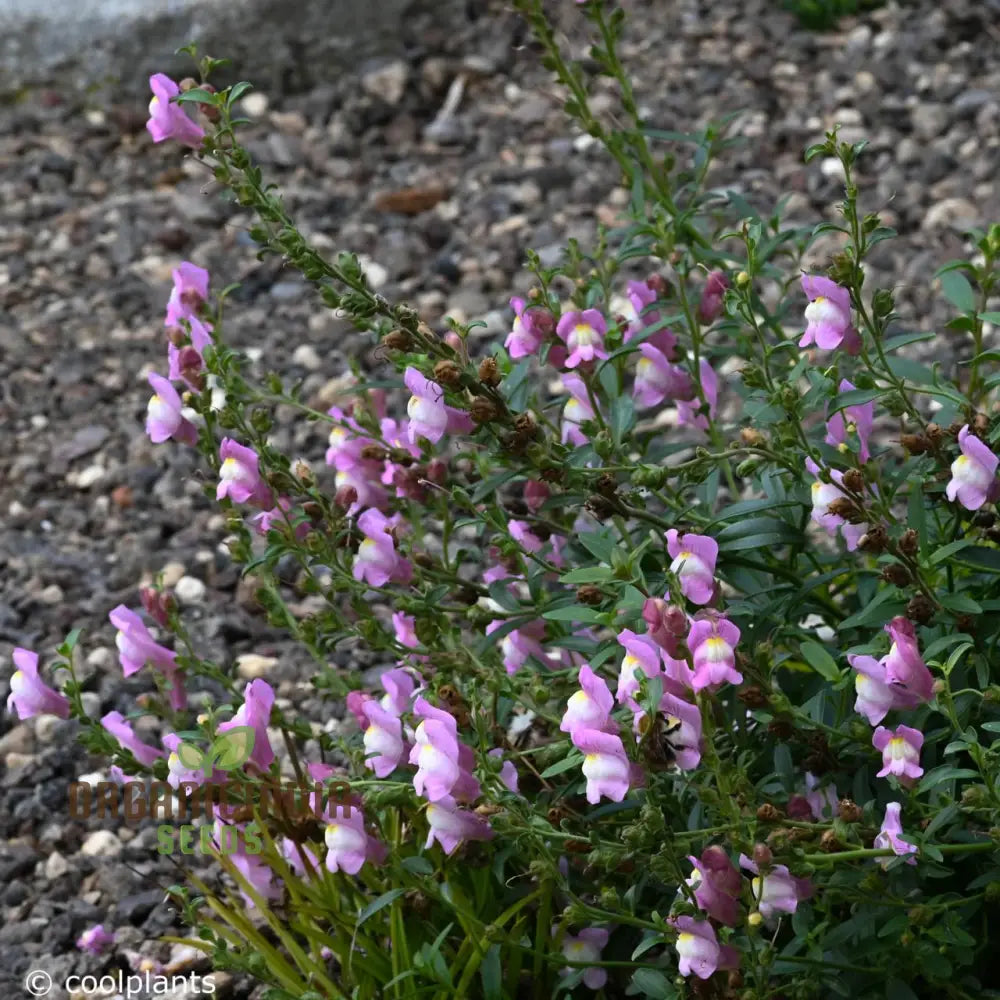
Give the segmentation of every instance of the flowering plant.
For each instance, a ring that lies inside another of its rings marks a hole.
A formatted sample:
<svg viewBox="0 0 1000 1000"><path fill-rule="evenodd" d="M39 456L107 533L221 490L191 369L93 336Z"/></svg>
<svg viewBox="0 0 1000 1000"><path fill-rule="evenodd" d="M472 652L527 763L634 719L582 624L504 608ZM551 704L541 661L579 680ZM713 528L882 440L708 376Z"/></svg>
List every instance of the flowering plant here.
<svg viewBox="0 0 1000 1000"><path fill-rule="evenodd" d="M511 335L476 355L468 327L453 321L443 335L373 291L353 254L326 260L305 241L238 139L237 107L248 83L221 90L153 77L152 137L188 144L238 202L257 212L254 241L302 271L322 299L379 343L385 377L356 381L340 405L319 412L226 343L222 296L212 299L208 274L188 261L178 267L167 313L168 376L154 375L146 432L166 447L197 447L216 481L209 488L229 517L229 548L254 584L261 614L299 639L317 663L312 685L347 724L332 732L279 703L265 679L238 685L232 668L200 659L169 591L145 592L145 611L175 647L162 646L136 608L111 611L125 674L149 667L165 728L163 749L142 743L119 713L88 725L75 678L52 692L30 652L19 651L10 704L22 715L71 712L85 724L87 745L113 755L116 772L208 787L219 779L184 768L177 746L245 726L254 734L244 790L284 772L308 784L348 779L353 799L261 824L262 851L216 852L234 889L176 890L201 947L220 965L247 969L273 986L273 997L554 997L889 997L998 995L988 940L1000 895L999 688L1000 598L995 351L984 349L1000 259L1000 226L973 233L974 259L946 263L938 274L968 348L951 372L907 356L934 331L900 331L891 290L865 287L865 257L893 233L861 208L855 176L864 145L840 142L835 131L806 154L837 159L846 180L839 221L802 231L705 182L729 140L720 126L689 137L646 125L617 50L625 19L593 0L580 6L598 34L588 66L619 81L622 111L613 129L591 110L584 67L564 56L537 0L516 0L568 93L567 112L619 162L630 199L621 227L550 268L528 254L535 283L527 299L512 299ZM315 423L328 471L281 453L271 438L279 406ZM374 690L329 665L331 651L353 643L375 651L385 667ZM822 274L798 267L815 236L833 232L842 247ZM277 563L294 557L311 610L294 612ZM260 801L221 804L216 828L254 822ZM186 692L209 692L210 710L195 720Z"/></svg>

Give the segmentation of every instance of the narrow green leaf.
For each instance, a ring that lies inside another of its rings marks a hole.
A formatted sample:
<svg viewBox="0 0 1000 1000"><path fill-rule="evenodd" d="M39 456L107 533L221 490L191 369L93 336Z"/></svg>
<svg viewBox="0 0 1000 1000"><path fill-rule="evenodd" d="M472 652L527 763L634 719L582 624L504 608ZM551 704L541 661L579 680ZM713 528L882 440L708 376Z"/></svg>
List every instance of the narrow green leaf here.
<svg viewBox="0 0 1000 1000"><path fill-rule="evenodd" d="M356 926L359 927L367 921L372 916L391 904L395 900L405 894L406 889L398 888L385 892L362 909L358 916Z"/></svg>
<svg viewBox="0 0 1000 1000"><path fill-rule="evenodd" d="M811 641L805 641L800 644L800 651L802 655L813 669L828 681L835 682L841 679L841 672L832 656L823 646Z"/></svg>

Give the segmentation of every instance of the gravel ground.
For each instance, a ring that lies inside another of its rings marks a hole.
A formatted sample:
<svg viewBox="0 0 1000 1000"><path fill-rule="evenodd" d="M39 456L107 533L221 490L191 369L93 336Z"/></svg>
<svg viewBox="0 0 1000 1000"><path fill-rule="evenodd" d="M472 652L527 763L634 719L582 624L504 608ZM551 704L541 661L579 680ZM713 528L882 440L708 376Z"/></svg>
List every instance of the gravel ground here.
<svg viewBox="0 0 1000 1000"><path fill-rule="evenodd" d="M55 79L0 106L0 548L0 697L6 699L9 653L15 645L38 649L45 663L69 628L84 628L80 661L93 714L127 709L144 686L143 675L123 683L106 614L118 603L138 607L138 585L160 570L181 587L194 633L205 653L228 665L249 651L274 660L255 663L284 698L309 699L302 659L255 614L222 547L224 520L205 496L194 460L179 446L152 446L142 432L149 369L164 370L163 312L173 268L184 258L210 268L215 289L239 281L229 310L228 339L258 353L262 364L305 379L306 394L328 406L350 356L377 365L359 338L319 307L307 287L272 261L258 262L246 233L249 219L214 194L208 173L170 146L153 147L144 130L144 101L107 102ZM613 220L624 199L607 158L564 124L557 96L513 13L501 3L468 5L480 14L461 22L419 17L406 25L406 55L297 92L260 91L248 145L285 192L288 205L317 244L362 252L380 292L413 301L432 325L445 315L486 321L485 340L506 331L508 296L526 291L525 248L554 261L568 236L590 240L597 220ZM927 329L942 319L930 276L943 262L967 252L961 230L1000 219L1000 85L998 16L992 2L953 0L888 7L820 36L804 31L773 1L634 0L635 39L625 50L654 125L686 131L720 114L745 108L736 128L748 141L713 178L766 207L789 192L788 216L805 224L829 215L838 195L835 164L802 165L801 151L838 120L846 137L872 140L860 177L865 208L879 208L902 235L873 260L870 280L895 284L906 326ZM129 952L185 965L187 957L156 939L176 926L161 891L177 877L145 832L69 819L67 783L101 767L73 743L73 726L46 718L20 724L7 713L0 720L0 975L19 996L25 970L42 967L55 978L128 966ZM101 959L76 952L76 935L100 920L117 933L116 949ZM288 448L321 461L325 442L310 425L288 432ZM566 1L557 16L579 49L579 13ZM427 208L409 215L414 200L395 193L420 188ZM439 116L450 87L462 96L453 115ZM344 665L367 668L372 661L357 650ZM596 106L611 108L611 90L597 87ZM225 992L245 997L250 986L231 980ZM323 718L339 714L336 706L312 703Z"/></svg>

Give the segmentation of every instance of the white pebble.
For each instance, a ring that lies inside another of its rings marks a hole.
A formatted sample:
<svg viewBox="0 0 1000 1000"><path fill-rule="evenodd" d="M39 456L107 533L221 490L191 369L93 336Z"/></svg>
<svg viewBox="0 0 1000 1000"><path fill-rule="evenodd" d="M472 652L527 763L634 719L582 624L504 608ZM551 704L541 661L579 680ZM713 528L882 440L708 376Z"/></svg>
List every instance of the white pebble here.
<svg viewBox="0 0 1000 1000"><path fill-rule="evenodd" d="M105 830L97 830L90 834L81 846L80 853L90 856L101 857L110 857L119 854L123 848L119 839L113 832Z"/></svg>
<svg viewBox="0 0 1000 1000"><path fill-rule="evenodd" d="M184 576L177 581L174 591L178 600L185 605L197 605L203 603L206 592L206 585L196 577Z"/></svg>

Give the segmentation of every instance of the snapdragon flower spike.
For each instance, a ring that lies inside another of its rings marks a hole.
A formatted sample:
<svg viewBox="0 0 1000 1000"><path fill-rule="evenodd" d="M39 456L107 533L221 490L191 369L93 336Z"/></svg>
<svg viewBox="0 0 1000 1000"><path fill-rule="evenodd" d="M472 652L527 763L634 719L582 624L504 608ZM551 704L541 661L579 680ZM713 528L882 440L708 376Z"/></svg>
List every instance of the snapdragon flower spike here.
<svg viewBox="0 0 1000 1000"><path fill-rule="evenodd" d="M681 975L687 977L693 974L700 979L708 979L717 969L737 968L739 961L739 955L733 947L719 945L713 926L707 921L701 921L689 916L670 917L667 922L672 924L678 932L676 947L679 961L678 968Z"/></svg>
<svg viewBox="0 0 1000 1000"><path fill-rule="evenodd" d="M647 408L659 405L666 399L687 400L693 395L693 388L690 377L683 369L672 363L659 347L651 343L643 342L638 347L640 357L637 363L633 393L636 404L641 408Z"/></svg>
<svg viewBox="0 0 1000 1000"><path fill-rule="evenodd" d="M932 700L934 692L934 680L921 655L914 624L904 616L897 616L884 626L892 641L889 652L884 659L886 677L890 685L904 689L909 697L917 699L919 703L926 703Z"/></svg>
<svg viewBox="0 0 1000 1000"><path fill-rule="evenodd" d="M794 914L800 901L807 899L812 895L813 889L809 880L792 876L786 865L773 865L762 877L759 867L750 857L740 854L740 866L750 871L756 876L752 881L752 891L758 910L766 923L771 926L779 919L781 914Z"/></svg>
<svg viewBox="0 0 1000 1000"><path fill-rule="evenodd" d="M893 731L881 726L876 729L873 738L873 746L882 753L883 767L877 774L878 778L894 774L903 786L910 787L925 773L919 763L919 759L924 740L923 733L901 724Z"/></svg>
<svg viewBox="0 0 1000 1000"><path fill-rule="evenodd" d="M227 497L237 503L249 502L266 510L274 506L274 495L259 473L259 457L254 450L226 437L221 442L219 456L221 461L220 478L216 493L217 501Z"/></svg>
<svg viewBox="0 0 1000 1000"><path fill-rule="evenodd" d="M841 488L843 473L839 470L830 470L830 476L834 482L828 483L819 478L821 469L812 458L807 458L805 464L808 471L817 478L811 487L811 497L813 505L811 519L822 527L832 536L840 531L845 541L848 552L857 549L858 542L867 529L865 524L850 524L845 519L829 510L830 504L847 495Z"/></svg>
<svg viewBox="0 0 1000 1000"><path fill-rule="evenodd" d="M556 328L556 334L566 345L568 355L564 363L566 368L572 369L584 364L588 364L598 359L605 359L609 356L604 345L604 338L607 328L605 318L598 309L586 309L581 312L573 311L565 313L561 316Z"/></svg>
<svg viewBox="0 0 1000 1000"><path fill-rule="evenodd" d="M429 831L424 847L428 850L436 841L449 856L465 841L489 841L496 835L488 822L472 811L461 809L452 796L445 796L438 800L430 802L426 809Z"/></svg>
<svg viewBox="0 0 1000 1000"><path fill-rule="evenodd" d="M195 445L198 439L197 429L192 422L182 415L183 404L176 390L168 380L155 373L149 373L148 379L155 393L150 399L147 408L146 431L153 444L162 443L172 438L180 443Z"/></svg>
<svg viewBox="0 0 1000 1000"><path fill-rule="evenodd" d="M353 575L356 580L365 582L372 586L381 587L390 582L408 583L412 576L412 564L397 552L391 532L395 522L374 508L363 511L356 523L365 536L354 559Z"/></svg>
<svg viewBox="0 0 1000 1000"><path fill-rule="evenodd" d="M978 510L988 501L997 500L1000 490L995 477L1000 460L983 441L970 433L969 425L965 425L959 432L958 441L962 454L951 464L951 478L946 487L946 495L951 502L957 501L968 510Z"/></svg>
<svg viewBox="0 0 1000 1000"><path fill-rule="evenodd" d="M803 274L801 281L803 290L810 301L805 310L806 329L799 342L800 348L814 344L822 350L831 350L843 345L848 354L856 354L860 348L860 337L852 325L850 292L824 276Z"/></svg>
<svg viewBox="0 0 1000 1000"><path fill-rule="evenodd" d="M580 931L578 935L565 935L562 942L562 952L565 959L578 963L595 963L600 961L602 951L609 939L609 930L596 927L588 927ZM599 967L590 967L583 972L582 981L589 989L596 990L603 988L607 984L608 974L606 969ZM562 974L574 971L573 967L567 967Z"/></svg>
<svg viewBox="0 0 1000 1000"><path fill-rule="evenodd" d="M148 663L165 677L170 687L170 705L177 710L186 708L187 700L183 685L182 673L177 666L175 653L155 641L140 616L123 605L119 605L108 614L111 624L117 629L116 646L119 652L119 659L125 677L131 676Z"/></svg>
<svg viewBox="0 0 1000 1000"><path fill-rule="evenodd" d="M692 387L691 396L685 399L678 394L677 401L678 426L691 426L697 430L707 431L710 422L716 415L718 396L718 376L707 360L702 358L699 364L699 376L704 399L704 404ZM699 411L703 406L707 408L707 415Z"/></svg>
<svg viewBox="0 0 1000 1000"><path fill-rule="evenodd" d="M145 125L155 144L172 138L185 145L195 149L200 148L205 135L204 129L191 119L182 107L172 100L179 95L180 91L178 84L164 74L158 73L150 77L149 82L153 95L149 105L149 119Z"/></svg>
<svg viewBox="0 0 1000 1000"><path fill-rule="evenodd" d="M258 678L248 683L243 691L244 702L233 718L217 727L218 733L224 733L236 727L248 726L254 729L254 744L249 760L265 773L270 768L275 756L269 740L267 729L275 697L273 688L264 680Z"/></svg>
<svg viewBox="0 0 1000 1000"><path fill-rule="evenodd" d="M165 756L162 750L142 742L135 733L131 725L120 712L112 711L103 716L100 721L102 727L116 739L122 747L130 751L137 761L147 767L151 766L154 761Z"/></svg>
<svg viewBox="0 0 1000 1000"><path fill-rule="evenodd" d="M515 313L515 317L512 328L505 341L504 345L512 359L518 359L539 354L545 335L533 318L532 311L528 308L524 299L518 297L510 298L510 305Z"/></svg>
<svg viewBox="0 0 1000 1000"><path fill-rule="evenodd" d="M602 730L608 725L614 700L607 683L601 677L597 676L589 665L584 664L579 671L579 682L582 688L570 697L560 725L560 731L571 734L577 729Z"/></svg>
<svg viewBox="0 0 1000 1000"><path fill-rule="evenodd" d="M50 714L65 719L69 717L70 703L62 694L48 687L38 675L38 653L19 647L14 649L12 657L16 669L10 680L10 692L7 702L7 711L16 710L19 719L24 720L40 714Z"/></svg>
<svg viewBox="0 0 1000 1000"><path fill-rule="evenodd" d="M437 443L447 433L470 433L475 426L468 414L445 404L443 387L427 378L411 365L404 373L404 383L412 394L407 409L409 420L407 431L410 442L416 444L420 436L433 443Z"/></svg>
<svg viewBox="0 0 1000 1000"><path fill-rule="evenodd" d="M735 926L739 918L738 900L741 893L741 876L723 849L716 844L705 848L700 858L687 856L694 869L687 883L692 889L697 906L713 919L727 926Z"/></svg>
<svg viewBox="0 0 1000 1000"><path fill-rule="evenodd" d="M895 855L899 856L916 854L918 850L916 845L908 841L902 836L901 815L901 804L897 802L891 802L886 805L884 820L879 833L875 838L873 844L875 848L885 850L891 848ZM879 858L879 864L886 869L892 859L886 858ZM910 865L916 865L916 859L912 856L906 858L906 863Z"/></svg>
<svg viewBox="0 0 1000 1000"><path fill-rule="evenodd" d="M588 803L597 804L603 796L615 802L621 802L628 792L633 774L620 736L602 730L576 727L570 734L573 744L584 753L583 774L587 780L586 795Z"/></svg>
<svg viewBox="0 0 1000 1000"><path fill-rule="evenodd" d="M718 544L712 537L690 533L681 534L675 529L669 529L666 534L668 552L672 559L670 570L678 579L683 594L695 604L704 605L712 601L715 590L714 574L719 550Z"/></svg>
<svg viewBox="0 0 1000 1000"><path fill-rule="evenodd" d="M859 441L858 456L862 464L870 459L869 438L873 427L875 402L846 407L835 413L826 423L827 432L825 442L846 451L849 433L856 433ZM853 390L856 388L848 379L842 379L838 388L841 393Z"/></svg>
<svg viewBox="0 0 1000 1000"><path fill-rule="evenodd" d="M730 287L729 279L721 270L715 270L710 273L703 288L698 308L698 318L704 324L712 324L723 311L725 291Z"/></svg>
<svg viewBox="0 0 1000 1000"><path fill-rule="evenodd" d="M687 644L693 655L694 674L692 683L695 692L706 688L715 689L725 683L740 684L744 676L736 669L735 649L740 637L740 629L727 619L713 615L709 618L701 619L694 622L688 635Z"/></svg>
<svg viewBox="0 0 1000 1000"><path fill-rule="evenodd" d="M589 440L579 426L586 421L593 421L596 415L583 379L575 373L563 374L562 381L570 396L562 411L562 427L561 438L562 442L580 446L587 444Z"/></svg>
<svg viewBox="0 0 1000 1000"><path fill-rule="evenodd" d="M341 871L353 875L357 874L367 861L379 866L387 857L387 847L366 832L364 812L358 807L351 805L338 805L325 829L324 840L327 850L325 866L331 873Z"/></svg>
<svg viewBox="0 0 1000 1000"><path fill-rule="evenodd" d="M661 698L659 710L664 717L665 725L665 739L674 753L675 762L678 768L684 771L695 770L700 763L702 739L702 718L698 706L668 691Z"/></svg>
<svg viewBox="0 0 1000 1000"><path fill-rule="evenodd" d="M98 924L84 931L76 941L76 947L82 951L86 951L94 955L100 955L114 945L114 935L108 932L102 924Z"/></svg>
<svg viewBox="0 0 1000 1000"><path fill-rule="evenodd" d="M397 768L405 755L406 750L402 735L402 724L399 717L384 709L380 703L374 699L367 699L362 707L367 723L363 736L365 752L365 766L372 770L377 778L385 778Z"/></svg>

